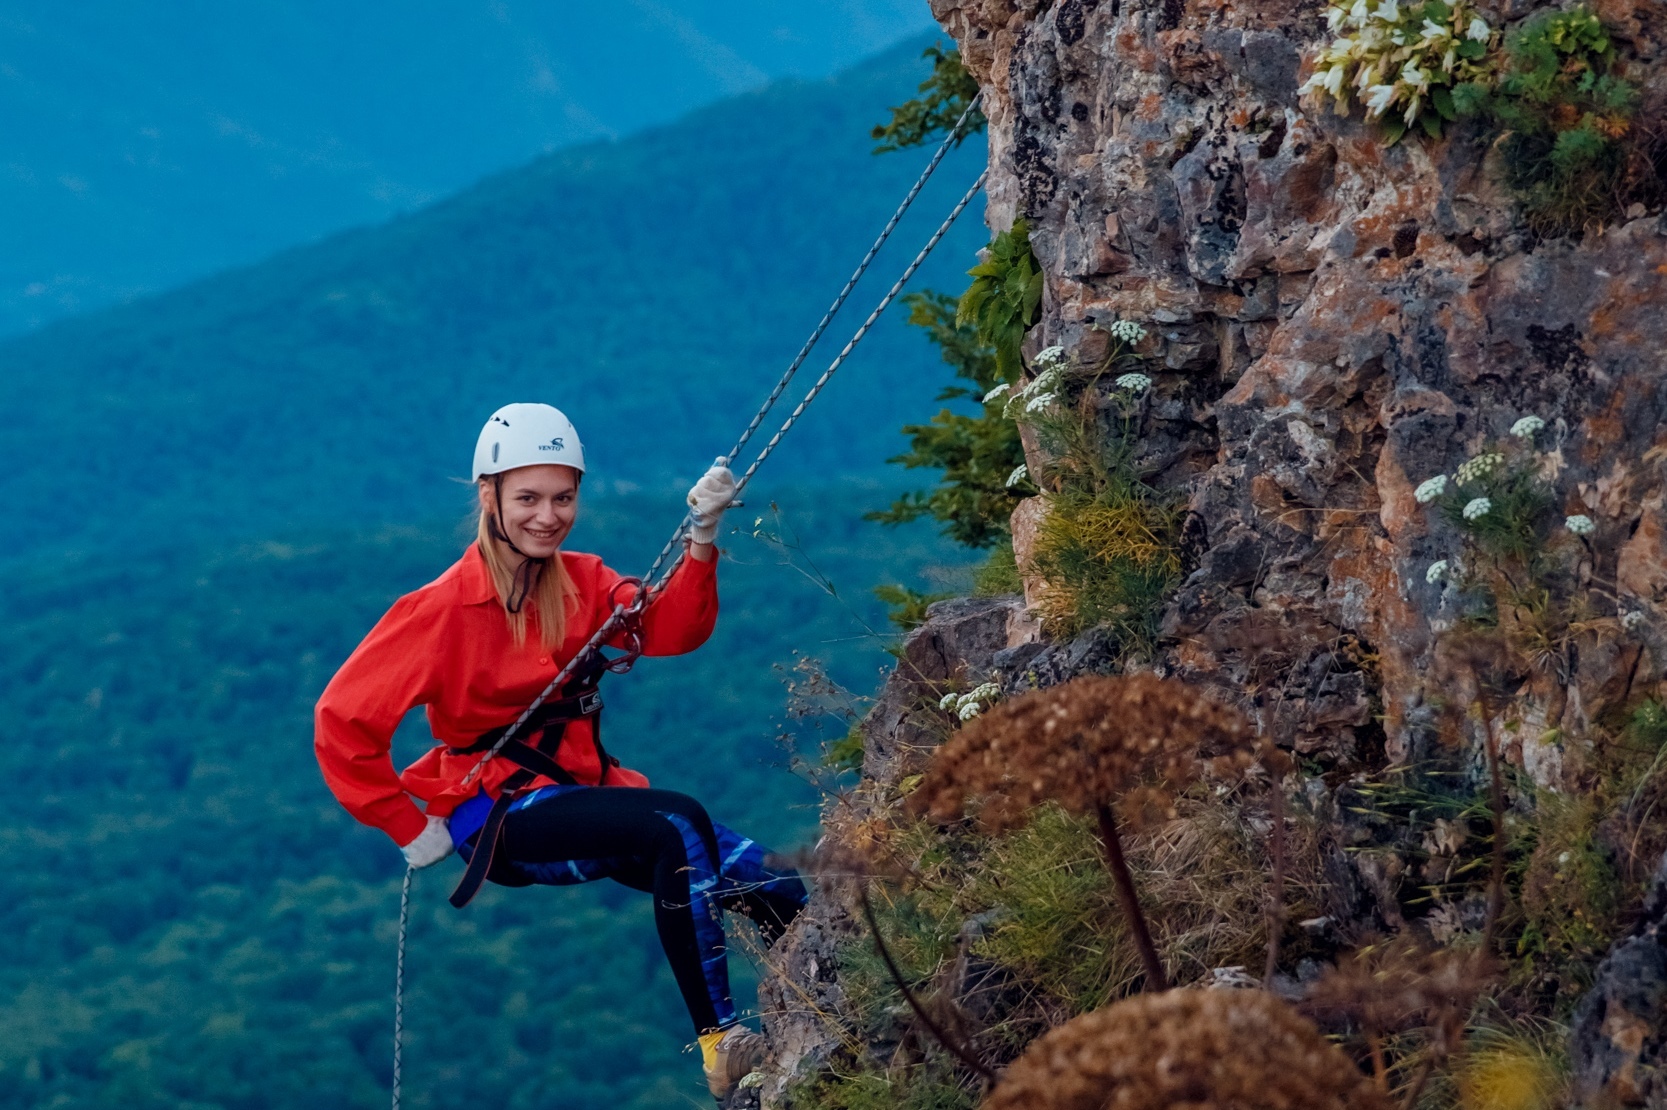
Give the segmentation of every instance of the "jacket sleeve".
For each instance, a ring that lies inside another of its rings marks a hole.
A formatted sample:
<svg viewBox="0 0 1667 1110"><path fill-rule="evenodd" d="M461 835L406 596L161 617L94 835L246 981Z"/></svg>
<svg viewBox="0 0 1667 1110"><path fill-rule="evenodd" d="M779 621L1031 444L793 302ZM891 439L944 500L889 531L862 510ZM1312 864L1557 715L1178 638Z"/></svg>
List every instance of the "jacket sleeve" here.
<svg viewBox="0 0 1667 1110"><path fill-rule="evenodd" d="M391 758L391 738L408 711L437 697L443 611L414 593L398 601L364 639L328 684L315 709L315 752L325 780L334 795L356 820L385 832L399 845L406 845L425 829L426 815L404 792Z"/></svg>
<svg viewBox="0 0 1667 1110"><path fill-rule="evenodd" d="M690 652L704 644L714 629L718 611L716 560L702 562L685 557L662 591L643 613L643 653L650 656L667 656ZM614 601L629 601L630 590L620 590L618 598L613 595L621 577L605 566L601 571L605 587L602 596L609 599L603 608L602 617L611 612ZM609 646L620 646L616 641Z"/></svg>

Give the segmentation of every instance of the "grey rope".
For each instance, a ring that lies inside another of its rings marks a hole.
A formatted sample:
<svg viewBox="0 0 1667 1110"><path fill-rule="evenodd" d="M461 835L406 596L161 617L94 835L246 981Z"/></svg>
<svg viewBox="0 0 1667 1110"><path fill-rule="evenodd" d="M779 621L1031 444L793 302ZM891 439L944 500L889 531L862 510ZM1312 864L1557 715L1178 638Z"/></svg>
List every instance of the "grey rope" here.
<svg viewBox="0 0 1667 1110"><path fill-rule="evenodd" d="M975 112L982 97L981 91L973 97L866 253L731 449L721 459L725 466L739 456L806 360L896 227L947 154L964 137L962 129ZM686 515L661 550L643 580L653 581L688 529L692 519Z"/></svg>
<svg viewBox="0 0 1667 1110"><path fill-rule="evenodd" d="M397 940L396 970L394 996L393 1060L392 1068L392 1110L399 1110L401 1101L404 969L409 917L410 892L415 868L408 866L405 872L401 892Z"/></svg>
<svg viewBox="0 0 1667 1110"><path fill-rule="evenodd" d="M735 496L739 496L765 460L772 453L910 279L984 185L987 169L977 179L803 398L736 483ZM642 590L630 606L617 602L611 614L536 698L467 772L458 785L466 788L560 686L580 667L586 664L619 628L633 608L639 612L682 563L685 554L681 551L656 581L654 577L664 561L663 555L643 578ZM687 515L666 547L670 548L688 525Z"/></svg>

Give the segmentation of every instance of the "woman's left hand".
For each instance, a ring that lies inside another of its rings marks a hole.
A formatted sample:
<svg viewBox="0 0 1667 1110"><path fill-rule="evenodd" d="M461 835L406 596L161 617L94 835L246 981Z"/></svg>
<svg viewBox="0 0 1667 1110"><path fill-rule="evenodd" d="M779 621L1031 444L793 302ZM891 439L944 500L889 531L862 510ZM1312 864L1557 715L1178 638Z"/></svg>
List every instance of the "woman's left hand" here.
<svg viewBox="0 0 1667 1110"><path fill-rule="evenodd" d="M721 458L702 477L690 490L687 496L692 523L689 534L695 544L712 544L716 538L718 521L733 499L736 487L736 478Z"/></svg>

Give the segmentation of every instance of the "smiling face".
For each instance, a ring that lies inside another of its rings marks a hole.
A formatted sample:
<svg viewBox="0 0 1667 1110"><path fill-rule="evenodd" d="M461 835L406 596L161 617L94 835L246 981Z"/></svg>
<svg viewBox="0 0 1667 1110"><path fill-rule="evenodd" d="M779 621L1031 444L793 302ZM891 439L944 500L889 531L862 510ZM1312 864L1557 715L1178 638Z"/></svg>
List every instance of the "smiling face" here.
<svg viewBox="0 0 1667 1110"><path fill-rule="evenodd" d="M547 558L554 555L571 530L577 512L580 474L574 468L558 465L536 465L509 470L501 475L501 527L514 546L530 558ZM478 482L482 509L489 514L499 511L500 505L491 477Z"/></svg>

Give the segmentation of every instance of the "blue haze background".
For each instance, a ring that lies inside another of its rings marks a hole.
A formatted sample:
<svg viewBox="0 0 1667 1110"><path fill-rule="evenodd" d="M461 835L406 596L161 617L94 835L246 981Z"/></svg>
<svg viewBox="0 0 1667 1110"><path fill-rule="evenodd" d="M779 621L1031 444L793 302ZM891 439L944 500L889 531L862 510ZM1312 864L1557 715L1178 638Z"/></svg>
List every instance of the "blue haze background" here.
<svg viewBox="0 0 1667 1110"><path fill-rule="evenodd" d="M5 0L0 12L0 334L159 290L334 231L408 211L544 152L587 140L619 138L780 77L824 77L932 25L922 0L625 0L601 5L499 0L266 0L256 3Z"/></svg>
<svg viewBox="0 0 1667 1110"><path fill-rule="evenodd" d="M385 1105L389 1059L389 989L400 858L383 836L351 822L321 787L310 751L310 709L328 676L391 601L441 572L463 548L467 456L483 416L504 399L545 398L569 408L588 443L586 505L573 544L638 571L679 516L681 489L727 446L927 158L924 150L872 157L867 131L924 78L926 34L837 69L925 16L912 5L624 5L537 29L536 8L411 5L406 21L355 21L324 5L163 5L143 18L102 2L64 12L41 4L0 7L0 124L19 166L0 201L1 267L29 254L87 278L82 306L140 287L164 291L44 323L0 341L0 777L8 874L0 928L15 941L0 975L0 1106L150 1110ZM819 708L858 710L888 662L875 582L954 580L966 561L924 527L887 531L859 520L898 486L883 460L902 446L897 426L929 415L948 368L890 313L760 476L725 537L720 630L703 650L609 680L609 745L664 786L693 792L720 818L781 847L802 844L814 829L818 793L786 770L782 734L810 755L847 727L841 714L790 714L785 680L814 658L852 693ZM450 863L420 877L414 921L406 1105L642 1108L705 1104L681 1009L642 897L619 889L489 891L463 914L444 905ZM806 370L818 371L978 171L981 141L947 161ZM958 290L984 236L976 202L916 283ZM129 161L115 137L162 104L181 143L165 159ZM273 141L268 148L203 129L207 103ZM545 57L567 99L524 92L533 57ZM42 185L61 164L89 184L60 196ZM397 740L402 761L428 741L420 725Z"/></svg>

